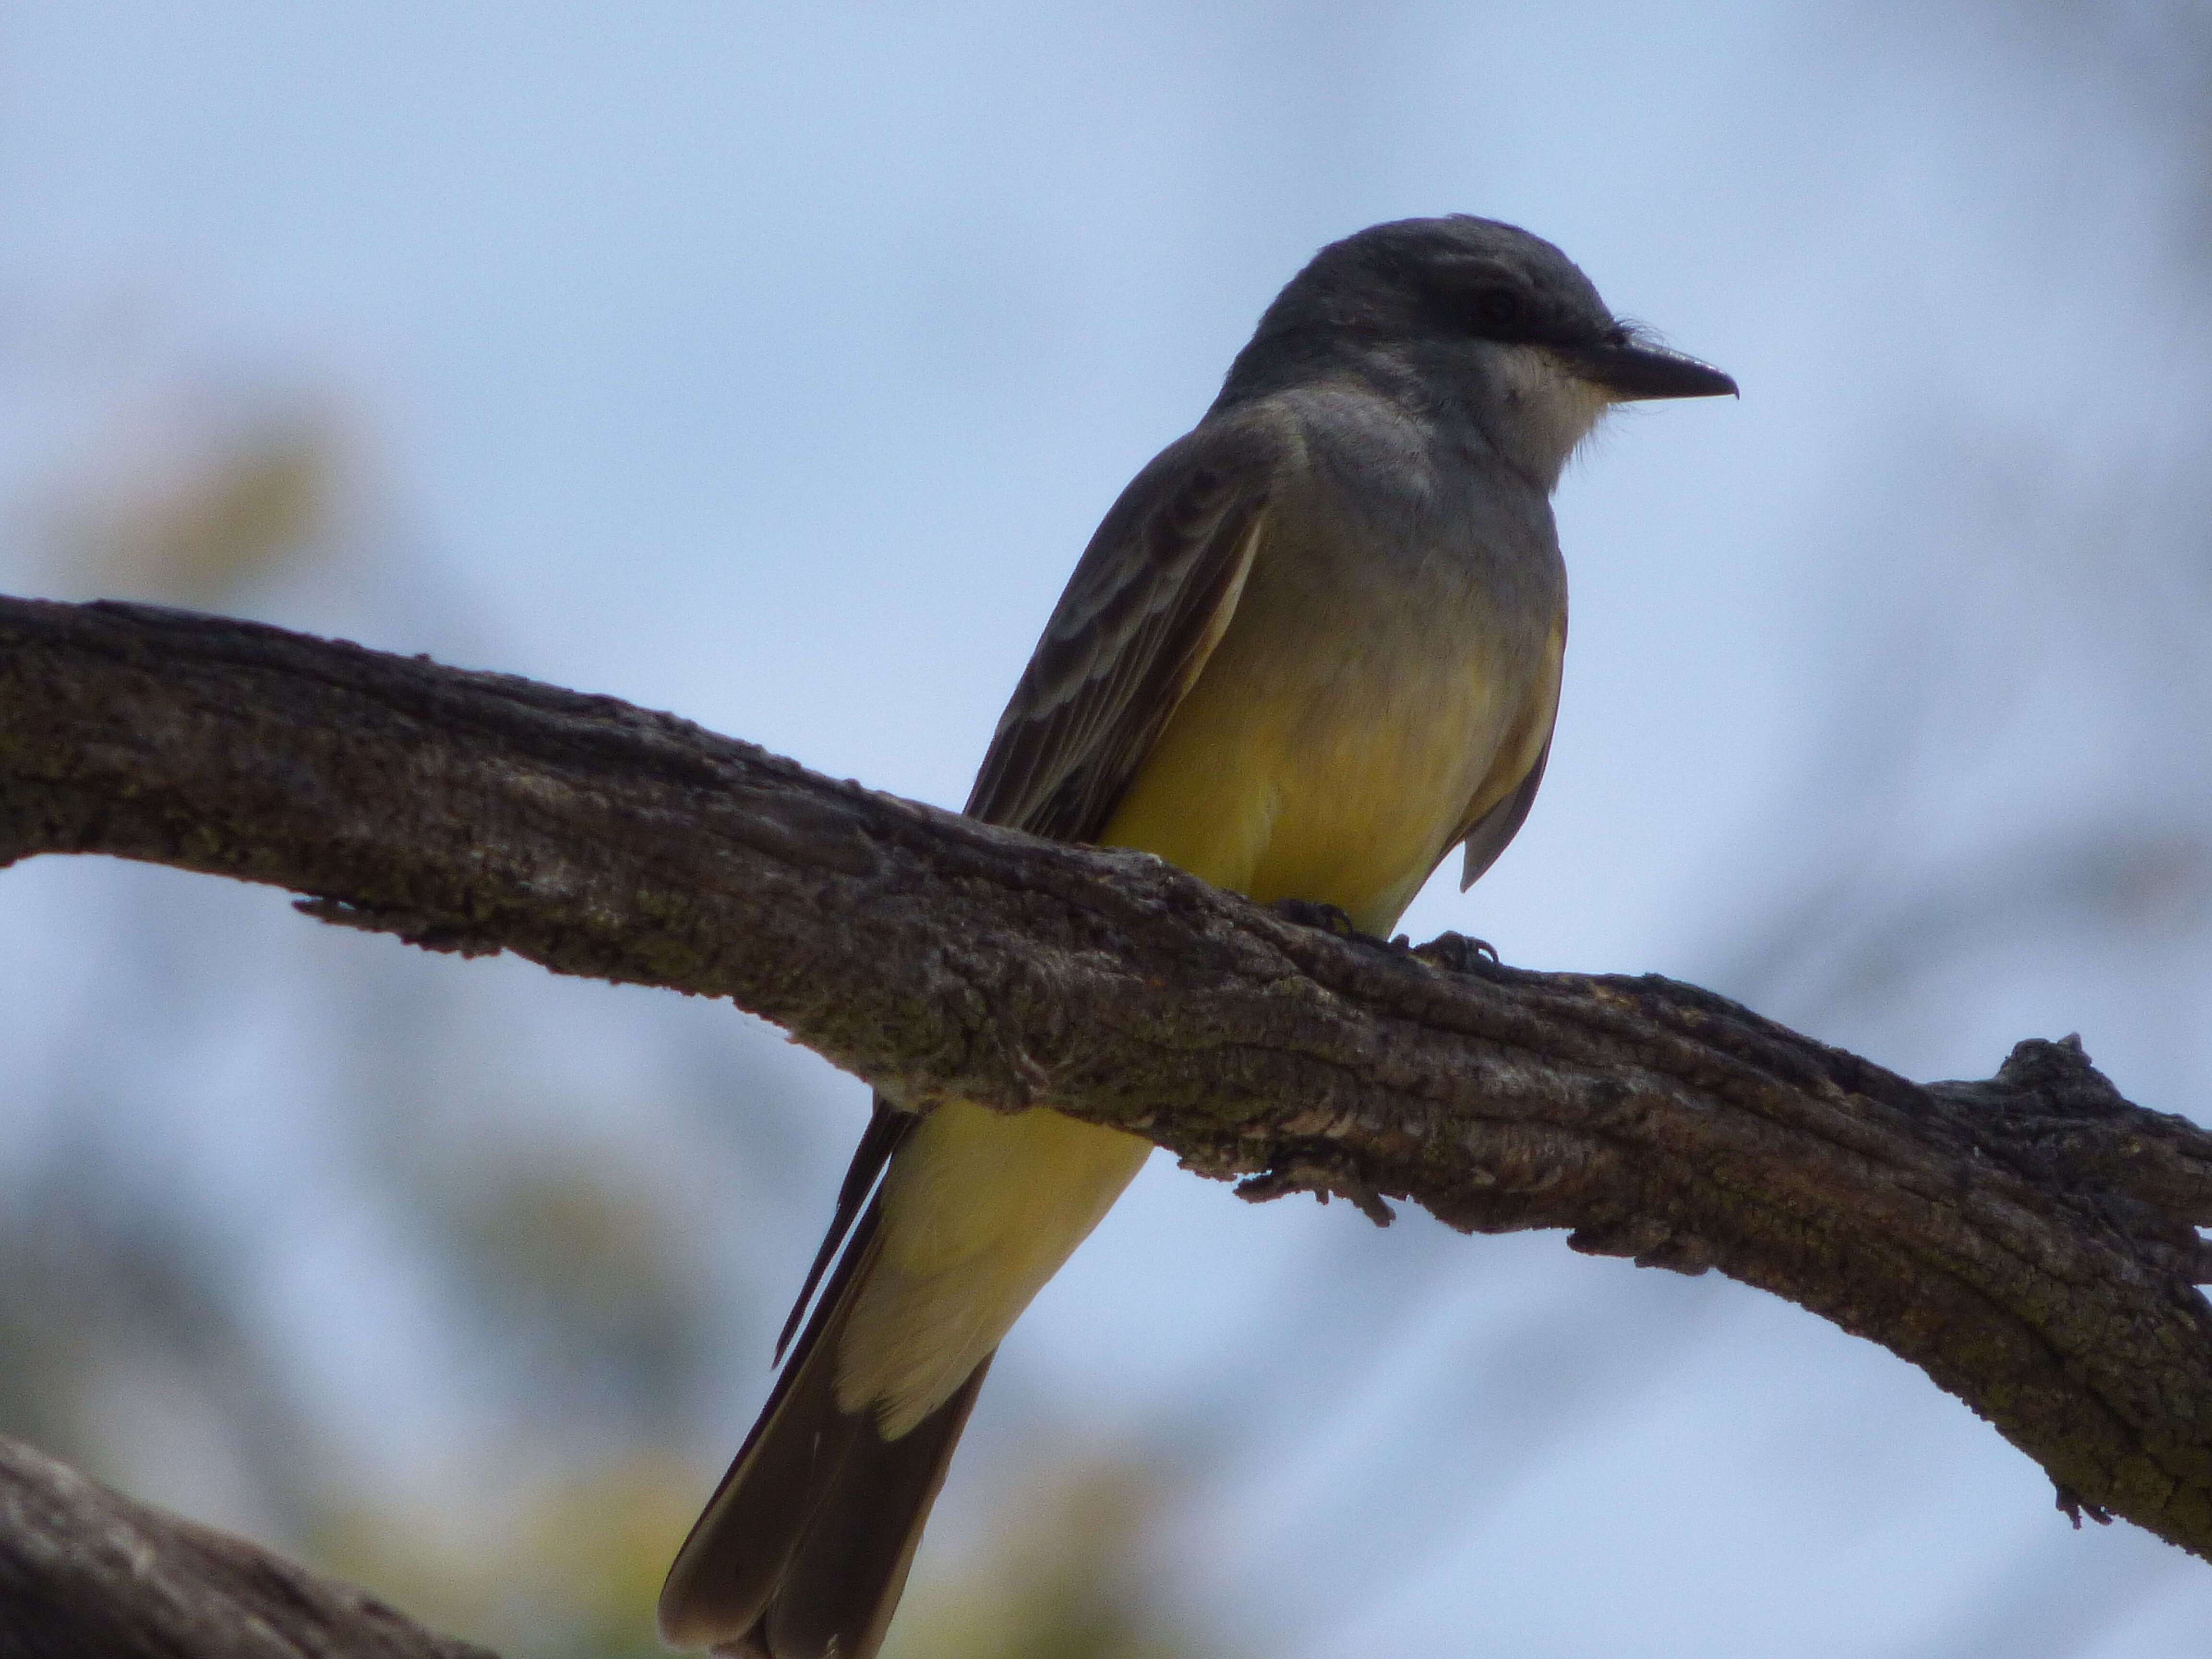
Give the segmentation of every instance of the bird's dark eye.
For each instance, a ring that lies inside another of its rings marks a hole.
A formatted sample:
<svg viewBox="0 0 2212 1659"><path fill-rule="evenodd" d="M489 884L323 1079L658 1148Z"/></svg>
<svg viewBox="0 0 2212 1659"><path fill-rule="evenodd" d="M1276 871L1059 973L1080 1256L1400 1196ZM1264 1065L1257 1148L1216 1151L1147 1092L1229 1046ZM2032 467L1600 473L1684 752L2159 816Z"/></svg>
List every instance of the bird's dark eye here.
<svg viewBox="0 0 2212 1659"><path fill-rule="evenodd" d="M1501 287L1486 287L1476 291L1473 298L1473 313L1477 322L1486 329L1508 329L1519 323L1522 318L1523 307L1522 296L1510 289Z"/></svg>

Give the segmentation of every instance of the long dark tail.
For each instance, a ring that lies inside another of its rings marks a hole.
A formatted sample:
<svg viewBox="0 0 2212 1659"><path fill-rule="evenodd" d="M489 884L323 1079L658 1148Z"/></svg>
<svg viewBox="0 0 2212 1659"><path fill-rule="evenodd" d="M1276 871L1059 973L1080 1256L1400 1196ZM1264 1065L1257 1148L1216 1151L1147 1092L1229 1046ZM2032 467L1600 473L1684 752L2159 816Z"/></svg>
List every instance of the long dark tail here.
<svg viewBox="0 0 2212 1659"><path fill-rule="evenodd" d="M745 1659L872 1659L883 1640L934 1499L988 1365L988 1358L931 1416L895 1442L881 1439L872 1413L849 1415L838 1410L834 1386L836 1357L848 1315L876 1255L878 1211L872 1203L856 1225L838 1266L761 1415L672 1565L659 1603L659 1623L664 1640Z"/></svg>

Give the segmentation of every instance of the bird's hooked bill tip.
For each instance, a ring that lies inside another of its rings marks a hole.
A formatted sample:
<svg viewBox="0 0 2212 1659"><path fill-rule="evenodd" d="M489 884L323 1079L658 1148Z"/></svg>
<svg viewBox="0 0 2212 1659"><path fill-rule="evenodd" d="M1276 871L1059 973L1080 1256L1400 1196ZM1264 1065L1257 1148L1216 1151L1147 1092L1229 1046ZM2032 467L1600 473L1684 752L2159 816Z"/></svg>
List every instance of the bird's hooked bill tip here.
<svg viewBox="0 0 2212 1659"><path fill-rule="evenodd" d="M1666 348L1644 343L1608 344L1569 347L1559 352L1577 374L1612 393L1618 400L1629 401L1741 395L1733 377L1705 362Z"/></svg>

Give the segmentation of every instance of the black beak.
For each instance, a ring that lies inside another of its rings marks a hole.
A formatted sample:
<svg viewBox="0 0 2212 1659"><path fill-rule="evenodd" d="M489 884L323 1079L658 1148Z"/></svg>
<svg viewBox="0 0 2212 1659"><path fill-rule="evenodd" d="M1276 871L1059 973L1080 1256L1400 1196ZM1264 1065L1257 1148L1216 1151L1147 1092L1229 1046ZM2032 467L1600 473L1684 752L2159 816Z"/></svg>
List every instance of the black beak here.
<svg viewBox="0 0 2212 1659"><path fill-rule="evenodd" d="M1610 392L1621 401L1741 395L1732 377L1706 363L1670 349L1644 343L1608 343L1552 348L1577 374Z"/></svg>

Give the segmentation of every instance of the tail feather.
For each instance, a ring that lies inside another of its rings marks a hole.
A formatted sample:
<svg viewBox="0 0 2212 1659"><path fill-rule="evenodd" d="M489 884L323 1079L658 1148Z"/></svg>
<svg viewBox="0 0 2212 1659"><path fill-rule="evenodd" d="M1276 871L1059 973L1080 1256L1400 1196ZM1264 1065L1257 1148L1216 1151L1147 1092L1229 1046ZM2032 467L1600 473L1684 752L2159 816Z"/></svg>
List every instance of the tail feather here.
<svg viewBox="0 0 2212 1659"><path fill-rule="evenodd" d="M890 1443L877 1437L872 1423L865 1421L813 1515L766 1609L748 1637L763 1659L873 1659L896 1609L927 1519L987 1370L988 1358L945 1403L915 1429Z"/></svg>
<svg viewBox="0 0 2212 1659"><path fill-rule="evenodd" d="M916 1427L892 1442L882 1439L872 1413L847 1414L837 1408L835 1382L840 1338L878 1247L879 1210L870 1205L763 1412L677 1558L659 1597L659 1622L664 1640L746 1659L872 1659L884 1636L927 1517L989 1362L978 1366L958 1389Z"/></svg>

